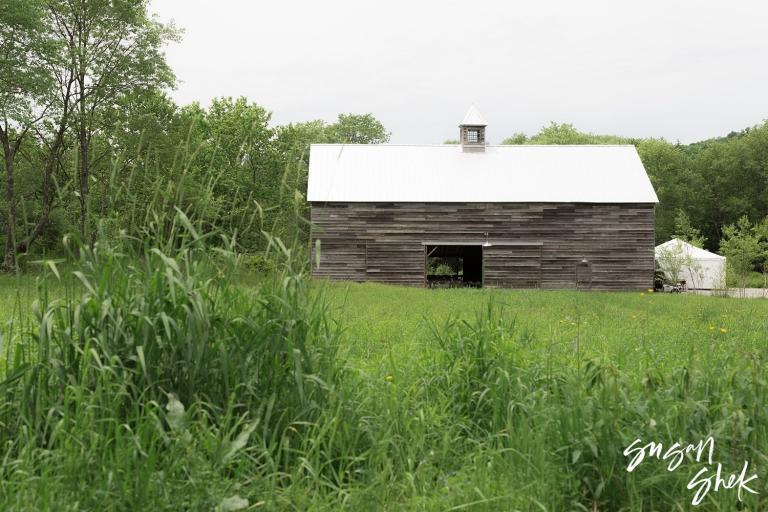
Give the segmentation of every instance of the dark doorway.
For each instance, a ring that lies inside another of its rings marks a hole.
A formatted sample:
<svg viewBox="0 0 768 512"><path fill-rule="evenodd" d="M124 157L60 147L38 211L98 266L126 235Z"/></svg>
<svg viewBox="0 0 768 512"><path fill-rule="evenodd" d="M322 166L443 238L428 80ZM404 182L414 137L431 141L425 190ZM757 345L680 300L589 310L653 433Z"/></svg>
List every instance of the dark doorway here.
<svg viewBox="0 0 768 512"><path fill-rule="evenodd" d="M576 270L576 285L577 289L591 289L592 285L592 268L591 264L588 260L584 259L577 263Z"/></svg>
<svg viewBox="0 0 768 512"><path fill-rule="evenodd" d="M428 287L474 287L481 288L483 279L482 270L483 255L481 245L426 245L426 283Z"/></svg>

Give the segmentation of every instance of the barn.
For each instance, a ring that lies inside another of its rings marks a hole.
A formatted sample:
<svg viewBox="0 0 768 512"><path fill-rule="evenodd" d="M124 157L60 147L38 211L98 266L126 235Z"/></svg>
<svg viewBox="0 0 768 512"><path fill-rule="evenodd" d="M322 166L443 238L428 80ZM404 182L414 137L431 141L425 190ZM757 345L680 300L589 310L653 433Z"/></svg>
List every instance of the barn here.
<svg viewBox="0 0 768 512"><path fill-rule="evenodd" d="M315 144L311 146L307 197L311 207L311 248L313 277L338 280L369 281L414 286L461 286L558 289L643 290L653 286L654 260L654 209L658 198L633 145L486 145L486 122L473 106L459 126L459 144L431 145L397 145Z"/></svg>

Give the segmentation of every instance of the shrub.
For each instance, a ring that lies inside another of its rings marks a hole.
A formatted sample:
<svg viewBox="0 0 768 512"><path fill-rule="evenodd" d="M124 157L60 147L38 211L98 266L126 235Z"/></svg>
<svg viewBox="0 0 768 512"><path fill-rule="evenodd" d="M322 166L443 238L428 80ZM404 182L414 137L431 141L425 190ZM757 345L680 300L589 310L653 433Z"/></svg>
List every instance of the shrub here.
<svg viewBox="0 0 768 512"><path fill-rule="evenodd" d="M244 268L256 274L269 274L275 270L275 262L263 253L250 253L241 255Z"/></svg>

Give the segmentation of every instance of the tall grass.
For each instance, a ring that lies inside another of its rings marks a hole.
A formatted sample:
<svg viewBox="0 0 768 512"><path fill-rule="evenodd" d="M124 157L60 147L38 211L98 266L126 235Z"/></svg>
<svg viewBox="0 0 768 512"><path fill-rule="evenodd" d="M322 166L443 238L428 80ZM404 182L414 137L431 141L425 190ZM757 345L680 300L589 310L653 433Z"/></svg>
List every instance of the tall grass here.
<svg viewBox="0 0 768 512"><path fill-rule="evenodd" d="M528 492L530 500L517 501L510 496L508 507L525 507L533 502L554 510L652 510L687 509L686 486L696 471L706 465L688 456L686 470L668 474L662 462L647 463L636 473L628 473L623 450L635 440L687 444L713 436L717 444L714 464L721 462L726 471L739 473L745 460L752 461L752 468L764 479L768 433L768 380L765 373L765 350L745 360L733 359L715 374L712 366L680 367L667 374L651 369L644 374L628 373L607 360L588 360L575 368L552 371L544 362L522 367L514 360L521 339L515 335L515 325L493 301L471 321L449 322L447 326L433 328L437 357L434 366L421 381L426 401L445 404L456 439L477 445L525 475L525 467L541 469L522 477L533 485L543 479L558 499L545 506L547 496ZM706 504L709 510L731 510L742 507L733 492L711 493ZM758 510L765 504L765 497L743 496L747 509ZM752 489L765 490L765 482Z"/></svg>
<svg viewBox="0 0 768 512"><path fill-rule="evenodd" d="M113 229L118 219L105 219L95 245L70 242L71 262L65 269L50 261L31 314L13 325L14 341L0 379L0 509L15 510L606 510L690 510L687 482L702 465L688 457L681 470L670 473L651 459L629 474L622 450L634 440L693 443L711 434L717 441L715 460L734 472L748 459L759 474L760 496L746 495L740 505L733 490L709 494L706 510L762 509L767 507L768 383L764 370L768 347L755 346L748 357L691 358L670 370L649 364L624 369L608 357L584 356L577 330L570 366L530 356L531 333L518 320L518 312L493 299L466 318L431 322L422 353L361 362L339 347L364 342L338 325L324 288L308 281L306 256L300 246L263 233L272 272L244 287L236 232L258 228L258 220L248 219L239 228L225 229L205 223L207 203L187 200L182 172L176 181L158 186L148 202L128 195L131 187L114 192L127 207L135 229Z"/></svg>
<svg viewBox="0 0 768 512"><path fill-rule="evenodd" d="M174 243L166 246L102 246L81 248L75 281L65 283L58 299L43 298L35 308L37 326L19 344L5 372L0 405L0 435L3 443L2 504L9 509L222 510L244 505L262 509L559 510L689 510L688 479L702 466L690 458L674 474L650 460L628 474L622 450L634 440L692 443L712 434L718 442L714 460L733 472L749 459L764 483L768 420L764 349L743 360L732 358L716 375L704 359L670 371L622 369L608 359L585 359L578 365L559 367L545 360L531 362L526 352L527 335L509 307L492 300L468 319L432 324L424 356L403 367L401 356L368 368L340 358L339 343L353 343L332 320L324 290L309 286L302 259L276 239L270 241L278 270L254 288L236 285L238 255L231 242L223 239L210 248L188 217L176 211ZM733 490L709 494L706 510L733 510L737 502ZM746 509L760 510L766 498L744 495Z"/></svg>
<svg viewBox="0 0 768 512"><path fill-rule="evenodd" d="M37 510L170 509L234 508L256 489L238 490L246 482L260 476L257 488L278 485L302 457L289 442L293 434L314 423L326 407L339 371L336 358L339 330L329 317L323 295L309 292L303 253L268 233L262 233L273 273L261 277L255 290L238 286L242 260L236 235L244 230L260 232L259 205L254 203L251 215L226 228L209 224L221 205L211 199L216 177L190 191L183 157L180 167L161 180L148 169L108 181L115 217L100 219L96 243L65 238L70 260L63 268L50 260L30 315L20 311L6 327L7 353L0 383L1 508Z"/></svg>

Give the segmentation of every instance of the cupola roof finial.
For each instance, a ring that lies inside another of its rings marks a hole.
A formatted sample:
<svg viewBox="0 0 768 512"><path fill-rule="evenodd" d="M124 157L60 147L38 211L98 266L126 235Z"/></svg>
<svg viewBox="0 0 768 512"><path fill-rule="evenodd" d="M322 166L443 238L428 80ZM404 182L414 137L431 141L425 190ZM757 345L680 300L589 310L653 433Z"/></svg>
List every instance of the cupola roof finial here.
<svg viewBox="0 0 768 512"><path fill-rule="evenodd" d="M487 123L485 119L476 107L475 105L471 105L460 125L461 126L487 126Z"/></svg>

